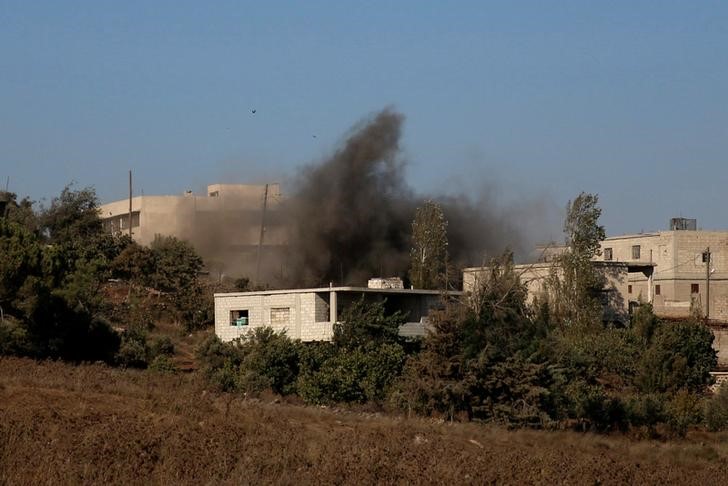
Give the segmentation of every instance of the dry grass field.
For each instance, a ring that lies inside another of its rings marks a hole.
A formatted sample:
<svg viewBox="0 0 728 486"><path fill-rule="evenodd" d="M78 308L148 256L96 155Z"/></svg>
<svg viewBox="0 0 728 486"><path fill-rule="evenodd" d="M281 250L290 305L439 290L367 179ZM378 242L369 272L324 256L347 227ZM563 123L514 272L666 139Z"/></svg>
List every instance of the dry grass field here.
<svg viewBox="0 0 728 486"><path fill-rule="evenodd" d="M0 484L299 484L322 483L349 484L402 483L476 484L493 483L536 484L566 483L573 484L724 484L728 477L728 435L694 433L679 442L636 441L622 436L604 436L566 432L508 431L494 427L382 416L370 413L315 408L263 400L249 400L208 391L195 374L160 375L149 372L117 370L98 365L73 366L62 363L0 358Z"/></svg>

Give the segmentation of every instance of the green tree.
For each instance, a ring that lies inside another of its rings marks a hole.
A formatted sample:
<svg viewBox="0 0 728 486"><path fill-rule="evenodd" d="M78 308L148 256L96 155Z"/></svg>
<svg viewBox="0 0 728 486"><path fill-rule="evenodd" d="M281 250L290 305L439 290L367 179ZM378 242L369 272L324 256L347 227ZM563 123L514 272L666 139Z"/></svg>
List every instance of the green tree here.
<svg viewBox="0 0 728 486"><path fill-rule="evenodd" d="M0 219L4 216L7 221L19 224L35 235L39 230L39 224L38 217L33 209L33 201L26 197L19 201L17 199L17 194L4 191L0 191L0 202L4 201L6 205L4 213L0 212Z"/></svg>
<svg viewBox="0 0 728 486"><path fill-rule="evenodd" d="M154 272L150 277L150 284L155 288L167 292L176 292L196 285L199 273L204 263L191 244L172 236L165 236L157 235L150 246L154 268Z"/></svg>
<svg viewBox="0 0 728 486"><path fill-rule="evenodd" d="M98 199L94 188L88 187L78 190L72 190L72 186L68 185L62 191L60 195L52 200L50 207L41 210L40 220L41 228L44 234L48 238L50 243L66 243L74 241L88 243L88 239L93 239L102 233L102 225L98 209Z"/></svg>
<svg viewBox="0 0 728 486"><path fill-rule="evenodd" d="M717 364L717 355L712 346L714 336L708 327L695 319L682 322L663 323L657 328L650 344L639 361L637 373L637 383L644 392L665 392L674 393L682 389L692 392L701 392L713 381L710 372Z"/></svg>
<svg viewBox="0 0 728 486"><path fill-rule="evenodd" d="M333 325L333 344L338 348L347 350L375 347L384 344L399 343L399 327L407 321L405 317L399 310L393 314L388 314L384 302L367 303L363 297L343 310L340 320Z"/></svg>
<svg viewBox="0 0 728 486"><path fill-rule="evenodd" d="M510 252L490 262L487 276L478 282L479 288L474 289L469 307L463 308L450 308L433 316L431 330L425 339L422 352L409 360L392 396L394 403L403 409L428 415L434 412L443 414L449 418L464 416L473 419L492 421L506 421L514 424L541 423L547 419L546 415L551 373L546 360L540 356L538 345L547 331L540 320L532 319L526 300L526 290L514 269Z"/></svg>
<svg viewBox="0 0 728 486"><path fill-rule="evenodd" d="M414 220L412 224L412 247L410 253L410 279L414 288L429 289L436 289L443 286L447 265L447 250L448 246L447 233L447 221L440 205L428 199L421 207L417 208Z"/></svg>
<svg viewBox="0 0 728 486"><path fill-rule="evenodd" d="M601 324L604 309L600 297L605 284L605 275L601 268L594 265L592 261L594 257L600 254L600 243L605 237L605 228L597 223L602 212L598 205L598 195L583 192L567 204L567 208L564 229L567 249L556 258L546 286L549 297L550 313L560 325L592 326Z"/></svg>

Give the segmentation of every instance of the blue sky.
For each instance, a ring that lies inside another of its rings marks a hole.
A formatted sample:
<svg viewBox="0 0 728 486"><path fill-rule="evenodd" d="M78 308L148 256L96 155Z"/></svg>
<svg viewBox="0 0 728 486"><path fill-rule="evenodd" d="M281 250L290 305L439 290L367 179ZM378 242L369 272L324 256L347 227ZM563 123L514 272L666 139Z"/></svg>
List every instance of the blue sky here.
<svg viewBox="0 0 728 486"><path fill-rule="evenodd" d="M10 190L37 200L54 196L72 179L80 186L93 185L104 202L125 196L127 170L133 169L137 188L147 194L178 193L217 182L257 182L290 178L300 165L319 160L336 147L351 125L390 104L407 116L402 143L410 184L418 191L454 193L488 189L503 206L525 200L560 209L581 190L599 193L608 234L665 228L670 216L697 217L702 228L728 228L728 95L728 2L672 1L333 2L310 0L305 2L65 1L0 1L0 182L10 176Z"/></svg>

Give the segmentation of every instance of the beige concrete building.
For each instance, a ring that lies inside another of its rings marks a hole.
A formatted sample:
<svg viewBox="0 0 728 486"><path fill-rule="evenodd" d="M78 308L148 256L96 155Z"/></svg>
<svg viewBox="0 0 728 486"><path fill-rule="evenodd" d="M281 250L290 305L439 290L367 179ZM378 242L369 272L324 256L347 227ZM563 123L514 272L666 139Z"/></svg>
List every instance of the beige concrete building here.
<svg viewBox="0 0 728 486"><path fill-rule="evenodd" d="M728 231L671 230L651 233L610 237L604 240L601 245L602 254L597 258L606 262L626 262L635 268L629 272L626 298L633 302L643 301L652 303L657 314L666 317L684 317L689 315L691 301L714 321L728 322ZM710 251L710 265L706 254Z"/></svg>
<svg viewBox="0 0 728 486"><path fill-rule="evenodd" d="M215 333L222 341L230 341L245 335L251 328L268 326L278 331L285 331L290 338L306 341L331 340L333 333L333 324L339 321L344 310L354 302L362 298L369 302L383 302L388 313L403 311L409 321L400 328L400 335L411 337L424 336L428 316L433 309L442 309L443 295L441 291L415 290L397 288L339 287L225 293L215 294ZM451 298L460 296L463 292L451 292L447 294Z"/></svg>
<svg viewBox="0 0 728 486"><path fill-rule="evenodd" d="M183 195L137 196L131 199L131 226L133 239L140 244L149 245L157 235L173 236L191 242L203 258L212 275L245 276L253 279L257 268L257 261L262 225L264 229L263 244L261 254L261 273L270 274L273 270L272 265L286 241L285 231L279 210L282 200L279 184L257 185L227 184L208 185L206 194L200 195L189 192ZM125 199L100 206L100 216L107 231L114 233L127 233L129 229L129 200ZM265 205L265 222L262 216Z"/></svg>

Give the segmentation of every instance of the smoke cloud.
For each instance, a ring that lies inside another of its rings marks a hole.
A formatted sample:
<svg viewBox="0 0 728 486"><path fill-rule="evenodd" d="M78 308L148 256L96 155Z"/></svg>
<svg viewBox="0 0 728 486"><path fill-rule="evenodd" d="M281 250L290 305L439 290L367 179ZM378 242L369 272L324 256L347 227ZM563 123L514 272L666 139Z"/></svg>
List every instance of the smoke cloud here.
<svg viewBox="0 0 728 486"><path fill-rule="evenodd" d="M292 195L283 208L288 218L289 242L286 260L286 284L292 286L316 286L329 284L360 285L373 276L406 276L409 260L411 224L417 207L428 198L441 203L448 222L449 253L451 262L457 266L477 265L483 262L484 256L500 254L507 246L517 252L523 250L523 236L512 221L513 211L498 209L490 203L488 194L445 196L417 194L409 187L404 178L405 165L400 152L400 140L404 116L390 107L355 126L342 145L330 158L304 168L299 175Z"/></svg>

